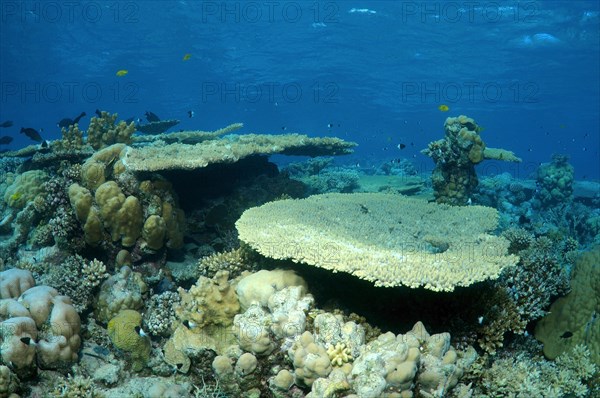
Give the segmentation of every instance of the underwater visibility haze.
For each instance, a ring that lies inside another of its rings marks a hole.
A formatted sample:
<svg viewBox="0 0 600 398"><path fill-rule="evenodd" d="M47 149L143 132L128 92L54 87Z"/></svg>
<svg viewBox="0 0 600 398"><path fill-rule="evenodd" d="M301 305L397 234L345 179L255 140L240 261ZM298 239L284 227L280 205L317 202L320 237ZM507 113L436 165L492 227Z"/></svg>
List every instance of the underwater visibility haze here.
<svg viewBox="0 0 600 398"><path fill-rule="evenodd" d="M600 4L596 1L206 1L202 0L0 1L0 397L360 397L599 397L600 391Z"/></svg>

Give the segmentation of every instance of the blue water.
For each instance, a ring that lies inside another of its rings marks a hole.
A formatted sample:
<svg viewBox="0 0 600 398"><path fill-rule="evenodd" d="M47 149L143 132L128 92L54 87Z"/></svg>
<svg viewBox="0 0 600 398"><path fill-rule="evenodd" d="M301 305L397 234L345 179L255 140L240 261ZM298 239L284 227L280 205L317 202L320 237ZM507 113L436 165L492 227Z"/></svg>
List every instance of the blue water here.
<svg viewBox="0 0 600 398"><path fill-rule="evenodd" d="M246 123L244 131L265 133L300 132L315 136L333 135L360 143L355 154L341 160L368 165L400 157L410 158L421 169L432 169L432 161L418 152L431 141L442 137L445 117L466 114L485 127L482 137L488 146L511 149L525 161L519 165L481 164L480 174L506 170L525 178L554 153L569 154L578 179L600 179L599 5L597 1L449 2L379 1L279 1L275 2L149 1L1 1L0 122L13 119L15 126L0 130L0 135L15 135L11 150L32 143L18 133L20 127L43 128L44 139L54 139L61 136L55 122L87 112L81 123L85 129L96 108L118 113L123 119L151 110L161 117L182 119L178 128L211 130L239 121ZM116 77L117 70L128 69L127 76ZM447 113L437 110L442 103L451 108ZM195 118L187 118L189 109L195 112Z"/></svg>

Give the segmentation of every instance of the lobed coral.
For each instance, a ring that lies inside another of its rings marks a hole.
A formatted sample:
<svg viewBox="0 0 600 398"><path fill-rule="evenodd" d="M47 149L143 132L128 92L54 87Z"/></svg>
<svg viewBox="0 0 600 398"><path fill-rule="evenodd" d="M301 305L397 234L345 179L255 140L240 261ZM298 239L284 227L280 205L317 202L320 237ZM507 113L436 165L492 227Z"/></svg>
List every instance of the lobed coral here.
<svg viewBox="0 0 600 398"><path fill-rule="evenodd" d="M28 271L13 269L0 273L0 285L6 286L1 289L0 304L0 353L2 364L9 364L18 373L27 373L37 366L46 368L61 369L76 361L81 339L79 334L80 330L80 319L69 298L58 294L54 288L47 286L34 286L32 275Z"/></svg>

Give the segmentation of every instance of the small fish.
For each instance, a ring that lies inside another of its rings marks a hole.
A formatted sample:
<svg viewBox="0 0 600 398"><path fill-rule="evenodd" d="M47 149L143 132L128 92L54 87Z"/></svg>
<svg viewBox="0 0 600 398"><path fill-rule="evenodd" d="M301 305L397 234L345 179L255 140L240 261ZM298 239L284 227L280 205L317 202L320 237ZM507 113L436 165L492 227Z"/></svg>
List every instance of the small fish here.
<svg viewBox="0 0 600 398"><path fill-rule="evenodd" d="M402 143L398 144L397 148L401 150L405 149L406 147L406 145Z"/></svg>
<svg viewBox="0 0 600 398"><path fill-rule="evenodd" d="M1 124L0 123L0 127L5 128L7 128L13 126L13 122L9 120L7 121L6 121Z"/></svg>
<svg viewBox="0 0 600 398"><path fill-rule="evenodd" d="M58 127L63 128L68 128L69 126L77 124L82 117L86 116L86 112L82 112L81 114L74 119L66 118L61 119L57 124Z"/></svg>
<svg viewBox="0 0 600 398"><path fill-rule="evenodd" d="M328 123L327 126L330 130L334 125L332 123Z"/></svg>
<svg viewBox="0 0 600 398"><path fill-rule="evenodd" d="M449 111L449 107L447 105L443 104L439 106L438 105L438 110L442 111L440 112L445 112Z"/></svg>
<svg viewBox="0 0 600 398"><path fill-rule="evenodd" d="M24 337L20 338L20 340L23 344L28 345L36 345L35 340L29 337Z"/></svg>
<svg viewBox="0 0 600 398"><path fill-rule="evenodd" d="M122 77L128 74L128 70L123 69L116 71L116 76L118 77Z"/></svg>
<svg viewBox="0 0 600 398"><path fill-rule="evenodd" d="M42 142L43 140L41 136L38 131L32 128L21 128L20 133L24 134L32 140L38 142Z"/></svg>
<svg viewBox="0 0 600 398"><path fill-rule="evenodd" d="M6 145L10 144L13 140L13 137L9 136L4 136L0 137L0 145Z"/></svg>
<svg viewBox="0 0 600 398"><path fill-rule="evenodd" d="M519 224L529 224L531 220L526 216L524 215L520 215L519 220Z"/></svg>
<svg viewBox="0 0 600 398"><path fill-rule="evenodd" d="M102 112L98 109L97 110L96 108L95 113L100 119L102 116Z"/></svg>
<svg viewBox="0 0 600 398"><path fill-rule="evenodd" d="M190 60L192 55L190 53L186 53L183 57L184 58L181 60L186 61Z"/></svg>
<svg viewBox="0 0 600 398"><path fill-rule="evenodd" d="M135 326L134 331L135 329L136 333L142 337L146 337L147 335L143 329L139 326Z"/></svg>
<svg viewBox="0 0 600 398"><path fill-rule="evenodd" d="M287 130L287 127L286 126L282 126L281 128L283 131Z"/></svg>
<svg viewBox="0 0 600 398"><path fill-rule="evenodd" d="M569 338L573 336L573 333L570 331L565 331L560 337L560 338L565 339Z"/></svg>
<svg viewBox="0 0 600 398"><path fill-rule="evenodd" d="M155 114L149 111L146 111L145 114L147 121L151 123L152 122L159 122L160 120L160 118Z"/></svg>
<svg viewBox="0 0 600 398"><path fill-rule="evenodd" d="M194 111L193 110L189 110L187 113L189 118L193 118L195 115Z"/></svg>
<svg viewBox="0 0 600 398"><path fill-rule="evenodd" d="M141 124L141 119L139 118L131 117L125 120L125 121L127 125L128 125L135 121L135 122L139 124L140 122Z"/></svg>

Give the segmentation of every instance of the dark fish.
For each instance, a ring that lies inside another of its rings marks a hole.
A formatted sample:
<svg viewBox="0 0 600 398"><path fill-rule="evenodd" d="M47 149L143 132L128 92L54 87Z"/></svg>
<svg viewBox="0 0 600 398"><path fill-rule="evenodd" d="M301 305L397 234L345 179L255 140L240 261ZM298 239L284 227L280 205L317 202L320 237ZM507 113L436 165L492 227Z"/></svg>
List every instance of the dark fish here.
<svg viewBox="0 0 600 398"><path fill-rule="evenodd" d="M43 140L41 136L38 131L32 128L21 128L20 133L24 134L32 140L36 141L37 142L42 142Z"/></svg>
<svg viewBox="0 0 600 398"><path fill-rule="evenodd" d="M81 114L74 119L66 118L64 118L57 123L57 126L61 128L67 128L72 125L77 124L82 117L86 116L86 112L82 112Z"/></svg>
<svg viewBox="0 0 600 398"><path fill-rule="evenodd" d="M13 140L13 137L9 136L4 136L0 137L0 145L6 145L10 144Z"/></svg>
<svg viewBox="0 0 600 398"><path fill-rule="evenodd" d="M1 124L0 123L0 127L5 128L7 128L13 126L13 122L9 120L7 121L6 121Z"/></svg>
<svg viewBox="0 0 600 398"><path fill-rule="evenodd" d="M23 337L19 339L23 344L28 345L35 344L35 342L32 338L28 337Z"/></svg>
<svg viewBox="0 0 600 398"><path fill-rule="evenodd" d="M100 119L102 116L102 114L100 110L98 108L97 110L96 108L95 113Z"/></svg>
<svg viewBox="0 0 600 398"><path fill-rule="evenodd" d="M141 123L141 119L137 118L137 120L135 117L131 117L125 120L125 121L127 125L128 125L133 122Z"/></svg>
<svg viewBox="0 0 600 398"><path fill-rule="evenodd" d="M282 128L280 128L284 131L288 129L287 128L286 126L282 126Z"/></svg>
<svg viewBox="0 0 600 398"><path fill-rule="evenodd" d="M569 338L573 336L573 333L571 331L567 331L565 332L559 337L564 339Z"/></svg>
<svg viewBox="0 0 600 398"><path fill-rule="evenodd" d="M195 114L193 110L189 110L187 113L189 118L193 118Z"/></svg>
<svg viewBox="0 0 600 398"><path fill-rule="evenodd" d="M406 148L406 145L402 143L398 145L398 149L402 150Z"/></svg>
<svg viewBox="0 0 600 398"><path fill-rule="evenodd" d="M530 219L524 215L521 215L519 218L519 224L526 224L530 223Z"/></svg>
<svg viewBox="0 0 600 398"><path fill-rule="evenodd" d="M136 130L146 134L160 134L165 132L172 127L179 124L180 120L162 120L164 121L153 122L143 125L136 125Z"/></svg>
<svg viewBox="0 0 600 398"><path fill-rule="evenodd" d="M155 114L149 111L146 111L145 114L147 121L151 123L154 122L159 122L160 120L160 118Z"/></svg>

